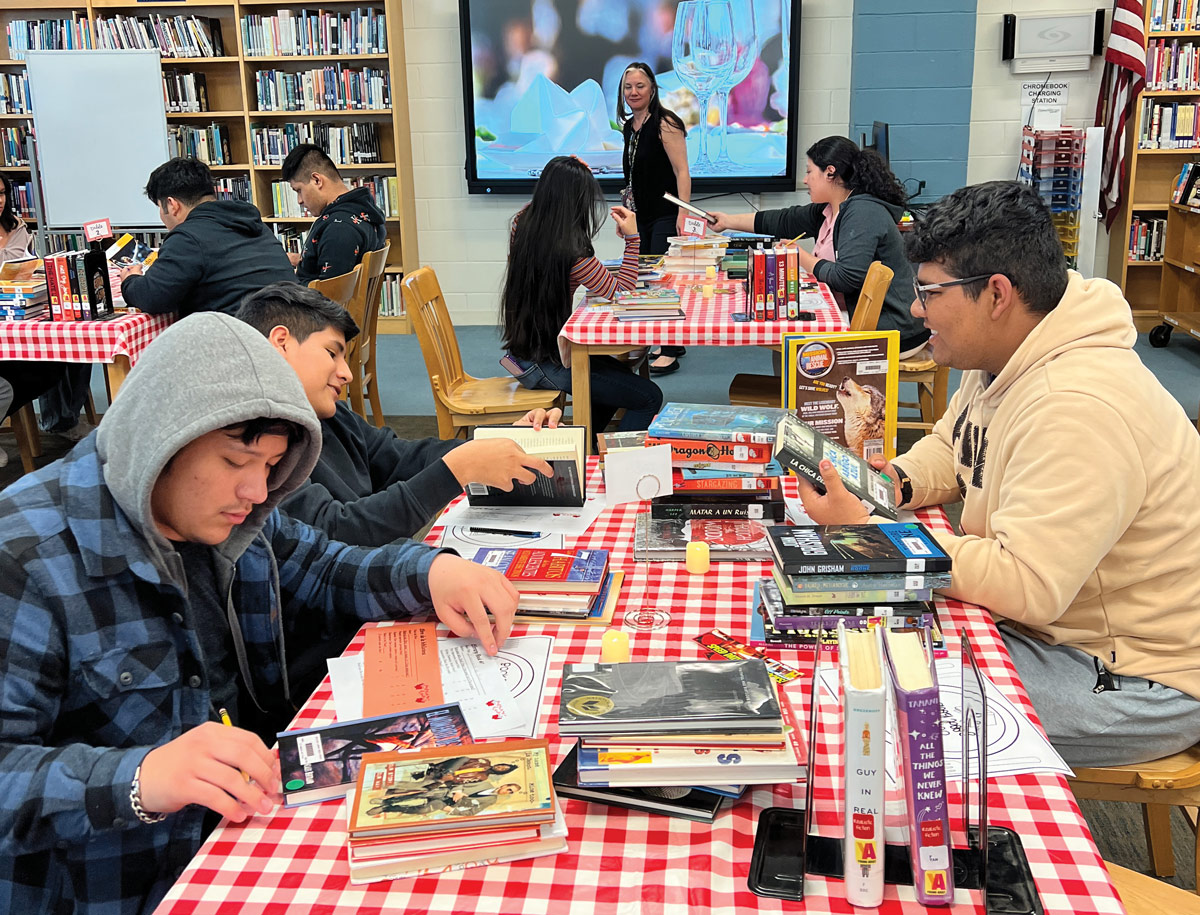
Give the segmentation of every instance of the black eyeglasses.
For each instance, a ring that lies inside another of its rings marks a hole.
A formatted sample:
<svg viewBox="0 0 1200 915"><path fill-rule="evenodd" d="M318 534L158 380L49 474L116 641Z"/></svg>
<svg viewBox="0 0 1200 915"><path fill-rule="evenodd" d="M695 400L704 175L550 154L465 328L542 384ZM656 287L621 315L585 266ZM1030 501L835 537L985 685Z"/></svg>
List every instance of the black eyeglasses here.
<svg viewBox="0 0 1200 915"><path fill-rule="evenodd" d="M983 274L943 282L920 285L914 275L913 286L915 296L922 306L925 305L930 291L963 285L982 280L988 279L996 273Z"/></svg>

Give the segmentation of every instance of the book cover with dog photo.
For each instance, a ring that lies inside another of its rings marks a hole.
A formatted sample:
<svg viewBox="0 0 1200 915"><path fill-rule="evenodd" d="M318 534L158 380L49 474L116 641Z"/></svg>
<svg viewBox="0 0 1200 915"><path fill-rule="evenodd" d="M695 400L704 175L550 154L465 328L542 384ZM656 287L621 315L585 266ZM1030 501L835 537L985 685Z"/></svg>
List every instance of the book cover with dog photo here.
<svg viewBox="0 0 1200 915"><path fill-rule="evenodd" d="M899 333L893 330L828 334L784 334L781 340L783 357L782 386L783 405L807 424L857 455L865 458L880 454L890 460L896 453Z"/></svg>

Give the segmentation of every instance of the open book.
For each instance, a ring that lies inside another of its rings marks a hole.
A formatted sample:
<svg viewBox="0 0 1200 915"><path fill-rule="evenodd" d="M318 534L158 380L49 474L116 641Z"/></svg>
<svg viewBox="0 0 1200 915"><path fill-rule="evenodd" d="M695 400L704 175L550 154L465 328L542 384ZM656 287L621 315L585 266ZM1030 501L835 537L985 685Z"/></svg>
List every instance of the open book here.
<svg viewBox="0 0 1200 915"><path fill-rule="evenodd" d="M556 429L506 426L483 426L476 428L474 438L479 439L507 438L514 441L528 453L544 460L550 464L554 472L552 478L537 474L532 484L516 483L511 491L507 492L481 483L468 483L466 488L469 504L476 506L551 506L582 507L586 494L585 478L586 428L581 426L560 426Z"/></svg>

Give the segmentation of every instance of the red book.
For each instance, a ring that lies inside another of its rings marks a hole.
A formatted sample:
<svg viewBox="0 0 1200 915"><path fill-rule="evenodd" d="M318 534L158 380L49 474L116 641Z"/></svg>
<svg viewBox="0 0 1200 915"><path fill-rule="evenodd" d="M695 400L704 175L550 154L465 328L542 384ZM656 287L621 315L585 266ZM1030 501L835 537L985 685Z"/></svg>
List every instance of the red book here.
<svg viewBox="0 0 1200 915"><path fill-rule="evenodd" d="M572 550L484 548L478 551L472 561L503 573L518 591L543 592L560 592L594 594L600 590L606 578L609 553L605 550L579 549Z"/></svg>
<svg viewBox="0 0 1200 915"><path fill-rule="evenodd" d="M57 272L53 262L54 257L46 257L43 262L51 315L52 320L58 321L63 319L61 300L59 296Z"/></svg>
<svg viewBox="0 0 1200 915"><path fill-rule="evenodd" d="M682 472L678 470L672 470L673 488L675 492L714 491L766 491L779 487L779 477L743 477L684 480Z"/></svg>
<svg viewBox="0 0 1200 915"><path fill-rule="evenodd" d="M746 444L708 441L693 439L671 439L646 436L645 445L670 445L672 449L672 461L686 461L756 463L765 463L771 461L773 454L773 444Z"/></svg>
<svg viewBox="0 0 1200 915"><path fill-rule="evenodd" d="M775 298L776 310L771 319L786 319L787 281L787 248L776 248L776 294Z"/></svg>

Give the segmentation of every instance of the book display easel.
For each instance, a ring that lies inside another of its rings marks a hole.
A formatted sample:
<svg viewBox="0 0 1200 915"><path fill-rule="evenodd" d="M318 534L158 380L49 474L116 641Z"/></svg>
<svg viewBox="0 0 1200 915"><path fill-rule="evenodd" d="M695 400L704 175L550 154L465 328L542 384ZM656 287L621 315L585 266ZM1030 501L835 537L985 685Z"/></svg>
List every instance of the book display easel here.
<svg viewBox="0 0 1200 915"><path fill-rule="evenodd" d="M966 632L961 630L963 669L963 820L961 827L968 846L951 848L952 887L982 892L988 915L1040 915L1044 912L1019 835L1010 829L987 825L987 702L982 673ZM792 900L803 900L806 874L842 880L846 873L843 836L812 835L814 800L815 751L818 735L821 652L814 656L811 684L806 795L804 809L775 807L764 810L759 819L748 881L749 888L759 895ZM884 846L883 877L885 884L912 886L911 846L888 844ZM952 908L952 891L942 903ZM917 889L918 900L931 904ZM977 784L972 805L972 781ZM971 769L974 758L978 772Z"/></svg>
<svg viewBox="0 0 1200 915"><path fill-rule="evenodd" d="M279 164L293 145L312 141L328 149L348 184L370 186L385 214L391 253L385 276L379 333L410 333L399 289L400 276L418 265L407 86L401 0L336 0L331 4L253 0L162 2L95 0L74 5L53 0L0 0L0 22L6 34L0 53L0 168L14 184L14 203L25 219L33 219L31 175L24 141L33 123L23 57L27 50L157 47L161 55L171 154L194 155L208 162L218 181L218 196L251 201L276 233L294 246L312 221L297 212L291 188L279 188ZM113 124L120 121L120 86L113 86Z"/></svg>
<svg viewBox="0 0 1200 915"><path fill-rule="evenodd" d="M1160 298L1164 265L1163 259L1130 258L1129 251L1133 226L1167 219L1174 181L1184 163L1197 156L1197 105L1200 101L1200 72L1193 62L1200 51L1200 11L1189 20L1170 18L1175 5L1163 0L1149 0L1145 5L1147 45L1147 85L1136 101L1127 130L1127 191L1125 201L1110 231L1108 277L1120 285L1130 304L1138 330L1144 332L1159 324L1161 311L1172 306Z"/></svg>

